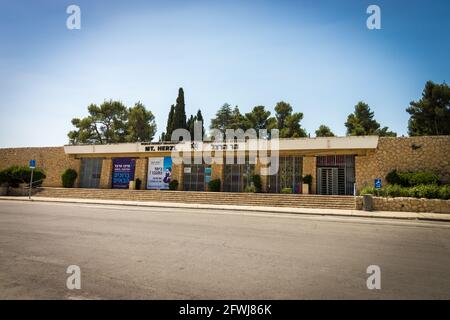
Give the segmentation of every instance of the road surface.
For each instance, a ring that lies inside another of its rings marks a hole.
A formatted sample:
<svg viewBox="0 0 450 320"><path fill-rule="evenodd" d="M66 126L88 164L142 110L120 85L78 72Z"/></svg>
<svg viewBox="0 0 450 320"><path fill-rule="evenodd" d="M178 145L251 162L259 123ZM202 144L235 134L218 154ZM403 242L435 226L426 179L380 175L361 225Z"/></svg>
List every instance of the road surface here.
<svg viewBox="0 0 450 320"><path fill-rule="evenodd" d="M79 204L0 201L0 299L342 299L422 298L433 299L450 299L450 224L436 222L416 222L376 219L323 217L196 209L152 208ZM66 286L68 265L78 265L81 271L81 290L69 290ZM378 265L381 271L381 290L369 290L365 282L369 276L366 272L369 265Z"/></svg>

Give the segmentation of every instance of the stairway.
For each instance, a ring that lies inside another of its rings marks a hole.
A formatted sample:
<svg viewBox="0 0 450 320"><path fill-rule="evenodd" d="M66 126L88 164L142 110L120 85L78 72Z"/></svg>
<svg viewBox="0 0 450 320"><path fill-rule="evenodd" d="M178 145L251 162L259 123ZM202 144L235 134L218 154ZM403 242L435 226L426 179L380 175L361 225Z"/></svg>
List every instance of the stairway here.
<svg viewBox="0 0 450 320"><path fill-rule="evenodd" d="M139 201L171 202L188 203L227 205L259 206L278 207L305 208L342 209L355 209L356 206L355 197L351 196L332 196L310 195L284 194L251 193L201 192L167 191L141 190L96 189L68 188L57 188L44 187L36 189L35 197L71 198L86 199L103 199L116 200Z"/></svg>

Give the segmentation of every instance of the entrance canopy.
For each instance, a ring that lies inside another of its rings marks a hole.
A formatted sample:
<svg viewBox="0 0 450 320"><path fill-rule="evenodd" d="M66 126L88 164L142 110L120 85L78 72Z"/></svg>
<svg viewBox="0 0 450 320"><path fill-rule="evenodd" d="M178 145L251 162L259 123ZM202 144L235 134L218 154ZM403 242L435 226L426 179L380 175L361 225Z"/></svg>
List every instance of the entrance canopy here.
<svg viewBox="0 0 450 320"><path fill-rule="evenodd" d="M169 156L172 151L197 152L202 150L221 151L252 151L266 149L271 150L271 148L278 150L281 154L302 155L348 154L361 155L366 155L377 148L379 139L378 136L353 136L349 137L335 137L313 138L285 139L273 140L249 140L246 142L183 142L177 144L171 143L129 143L94 145L68 145L63 147L66 154L77 156L109 156L149 154L156 154Z"/></svg>

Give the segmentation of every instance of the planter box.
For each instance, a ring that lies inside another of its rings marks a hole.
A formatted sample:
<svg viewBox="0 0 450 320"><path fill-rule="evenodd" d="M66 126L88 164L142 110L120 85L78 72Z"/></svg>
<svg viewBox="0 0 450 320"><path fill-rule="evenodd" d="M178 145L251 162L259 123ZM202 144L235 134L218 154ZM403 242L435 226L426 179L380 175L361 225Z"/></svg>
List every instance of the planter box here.
<svg viewBox="0 0 450 320"><path fill-rule="evenodd" d="M309 194L309 184L302 184L302 194Z"/></svg>

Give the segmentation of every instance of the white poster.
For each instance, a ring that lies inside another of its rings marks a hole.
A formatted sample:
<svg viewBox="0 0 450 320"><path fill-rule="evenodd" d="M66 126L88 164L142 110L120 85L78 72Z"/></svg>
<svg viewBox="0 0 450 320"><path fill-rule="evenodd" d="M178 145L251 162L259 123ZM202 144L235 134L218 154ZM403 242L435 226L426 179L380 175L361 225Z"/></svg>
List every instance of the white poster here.
<svg viewBox="0 0 450 320"><path fill-rule="evenodd" d="M171 178L172 164L171 157L149 157L148 169L147 184L147 189L154 190L165 190L169 189L169 183Z"/></svg>

